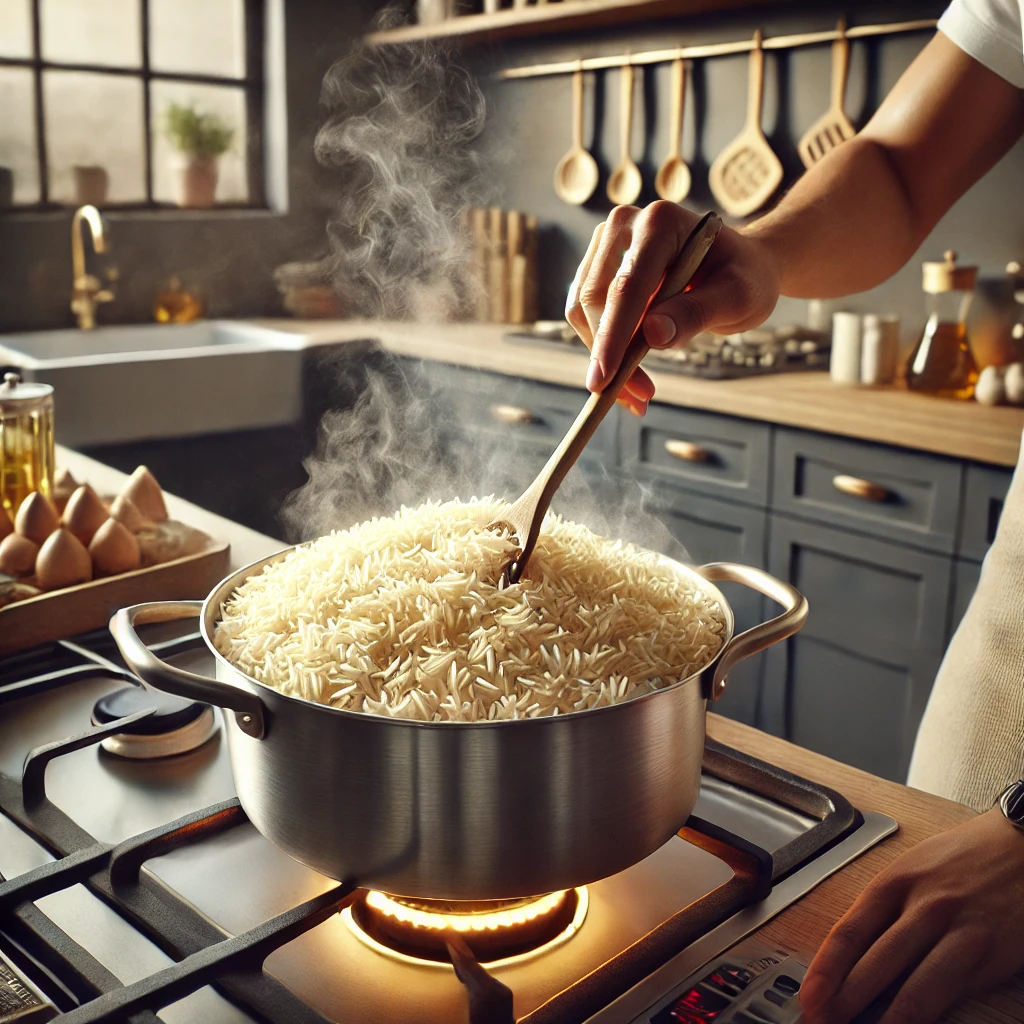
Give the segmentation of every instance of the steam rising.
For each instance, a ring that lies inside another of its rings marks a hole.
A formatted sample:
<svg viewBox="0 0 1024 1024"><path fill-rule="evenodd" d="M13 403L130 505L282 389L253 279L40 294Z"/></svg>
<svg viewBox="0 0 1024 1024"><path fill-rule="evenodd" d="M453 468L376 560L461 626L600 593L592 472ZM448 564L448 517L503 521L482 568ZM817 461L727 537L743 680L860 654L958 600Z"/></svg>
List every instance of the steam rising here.
<svg viewBox="0 0 1024 1024"><path fill-rule="evenodd" d="M314 144L319 162L336 170L338 198L328 231L332 251L326 262L341 300L354 315L391 319L451 320L474 303L475 273L462 211L473 205L487 205L479 159L470 146L484 126L484 98L475 82L447 48L434 44L375 48L359 43L351 53L334 64L323 82L322 99L329 115ZM474 379L481 389L473 402L440 381L444 371L427 362L417 367L381 351L365 357L342 350L319 366L318 378L335 377L338 393L356 396L322 418L317 449L304 463L310 481L290 496L281 513L289 538L299 542L431 499L471 498L494 494L512 501L542 466L554 444L521 442L510 430L487 429L489 404L509 400L514 380L493 387L487 374ZM657 518L641 513L643 495L637 483L618 480L592 490L577 468L562 484L552 508L606 536L621 537L684 559L686 553ZM393 8L383 12L377 23L386 27L402 16Z"/></svg>
<svg viewBox="0 0 1024 1024"><path fill-rule="evenodd" d="M329 114L314 143L318 162L336 170L339 196L328 229L332 252L328 262L336 291L353 314L388 319L451 320L470 304L475 286L470 270L469 237L461 218L466 207L483 204L479 160L471 145L484 126L485 100L476 82L445 46L436 43L375 47L362 42L327 71L320 99ZM388 27L404 16L391 7L380 14L377 26Z"/></svg>

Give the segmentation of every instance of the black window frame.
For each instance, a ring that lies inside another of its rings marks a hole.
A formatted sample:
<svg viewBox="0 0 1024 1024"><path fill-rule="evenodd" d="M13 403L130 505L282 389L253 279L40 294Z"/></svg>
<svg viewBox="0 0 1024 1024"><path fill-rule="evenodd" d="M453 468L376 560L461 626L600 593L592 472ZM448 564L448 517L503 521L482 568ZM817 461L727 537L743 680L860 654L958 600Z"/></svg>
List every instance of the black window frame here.
<svg viewBox="0 0 1024 1024"><path fill-rule="evenodd" d="M249 196L248 201L219 203L205 210L189 210L190 214L236 209L267 210L264 165L264 115L265 93L264 70L264 0L244 0L244 29L245 75L238 77L153 70L150 65L149 26L149 0L139 0L141 45L140 65L135 67L44 60L42 56L41 0L28 0L31 10L32 54L29 58L0 55L0 67L22 67L33 71L34 124L36 135L36 158L39 174L39 199L33 203L14 203L0 209L0 215L67 210L76 204L50 200L49 164L46 143L43 95L43 75L49 70L86 72L139 79L143 86L143 158L145 201L105 202L100 209L118 212L180 210L176 204L153 199L153 118L151 85L155 80L231 87L243 90L246 107L246 133L244 154Z"/></svg>

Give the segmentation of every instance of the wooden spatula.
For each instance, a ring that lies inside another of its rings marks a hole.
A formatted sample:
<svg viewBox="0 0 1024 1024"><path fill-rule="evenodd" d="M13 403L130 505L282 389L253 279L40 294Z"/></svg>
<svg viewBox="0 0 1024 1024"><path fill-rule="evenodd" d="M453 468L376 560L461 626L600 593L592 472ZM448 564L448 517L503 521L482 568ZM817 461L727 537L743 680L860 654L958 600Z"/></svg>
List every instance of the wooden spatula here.
<svg viewBox="0 0 1024 1024"><path fill-rule="evenodd" d="M809 168L837 146L855 136L856 130L846 115L843 108L849 61L849 43L845 35L846 21L841 19L837 25L838 38L833 44L831 105L826 113L814 123L800 141L798 148L803 164Z"/></svg>
<svg viewBox="0 0 1024 1024"><path fill-rule="evenodd" d="M668 270L640 316L619 368L601 393L591 394L582 410L534 481L506 511L502 519L490 524L489 529L508 531L515 536L519 549L515 557L505 568L502 575L504 586L518 582L535 547L546 512L557 489L618 397L622 389L649 350L642 329L643 319L653 302L666 300L685 290L718 236L723 223L716 213L707 213L695 226L686 240L673 266Z"/></svg>
<svg viewBox="0 0 1024 1024"><path fill-rule="evenodd" d="M783 180L783 168L764 135L760 125L764 72L764 57L761 45L762 35L759 29L754 36L754 46L749 58L749 85L747 119L745 127L738 137L717 157L709 171L709 185L718 203L725 212L734 217L745 217L759 209L773 194Z"/></svg>

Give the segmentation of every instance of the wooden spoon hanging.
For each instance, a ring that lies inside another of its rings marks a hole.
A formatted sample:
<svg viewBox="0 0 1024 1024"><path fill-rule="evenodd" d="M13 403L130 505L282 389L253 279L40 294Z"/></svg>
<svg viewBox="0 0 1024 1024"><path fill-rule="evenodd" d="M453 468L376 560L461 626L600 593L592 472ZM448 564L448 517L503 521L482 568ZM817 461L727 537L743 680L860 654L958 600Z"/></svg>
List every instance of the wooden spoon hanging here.
<svg viewBox="0 0 1024 1024"><path fill-rule="evenodd" d="M746 125L738 137L717 157L709 171L709 184L716 199L724 211L734 217L745 217L759 209L771 196L782 182L784 173L781 163L772 150L760 127L764 73L764 57L761 44L762 35L759 29L754 36L754 44L749 61L749 93Z"/></svg>
<svg viewBox="0 0 1024 1024"><path fill-rule="evenodd" d="M657 173L655 181L655 191L663 199L680 204L689 193L691 186L691 176L689 168L683 159L681 150L682 136L682 122L685 96L686 66L682 59L676 59L672 65L672 78L671 139L668 155Z"/></svg>
<svg viewBox="0 0 1024 1024"><path fill-rule="evenodd" d="M584 93L583 71L579 66L573 76L573 137L572 146L556 167L554 178L554 189L559 198L572 205L582 205L593 195L598 183L599 174L596 162L583 145Z"/></svg>
<svg viewBox="0 0 1024 1024"><path fill-rule="evenodd" d="M802 161L807 168L811 167L835 147L855 136L856 130L844 112L844 101L849 62L849 43L845 35L846 25L844 18L837 23L838 39L833 43L832 58L831 104L827 112L813 124L800 141L798 148Z"/></svg>
<svg viewBox="0 0 1024 1024"><path fill-rule="evenodd" d="M607 197L617 205L632 205L639 197L642 190L642 175L630 156L632 127L634 70L631 64L627 64L622 68L621 77L621 155L619 165L612 173L607 186Z"/></svg>

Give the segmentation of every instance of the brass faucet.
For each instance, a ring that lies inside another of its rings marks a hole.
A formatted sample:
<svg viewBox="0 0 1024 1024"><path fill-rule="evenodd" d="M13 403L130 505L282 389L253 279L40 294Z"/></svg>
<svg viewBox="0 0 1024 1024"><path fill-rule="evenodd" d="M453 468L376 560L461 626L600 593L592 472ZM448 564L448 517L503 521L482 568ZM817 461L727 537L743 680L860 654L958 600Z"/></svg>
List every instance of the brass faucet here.
<svg viewBox="0 0 1024 1024"><path fill-rule="evenodd" d="M91 329L95 327L95 310L99 303L112 301L114 297L113 291L101 288L101 283L97 277L86 273L85 254L82 227L83 221L89 226L94 252L104 253L107 247L103 223L98 210L92 205L85 205L75 211L72 222L72 238L73 288L70 309L76 316L79 329Z"/></svg>

